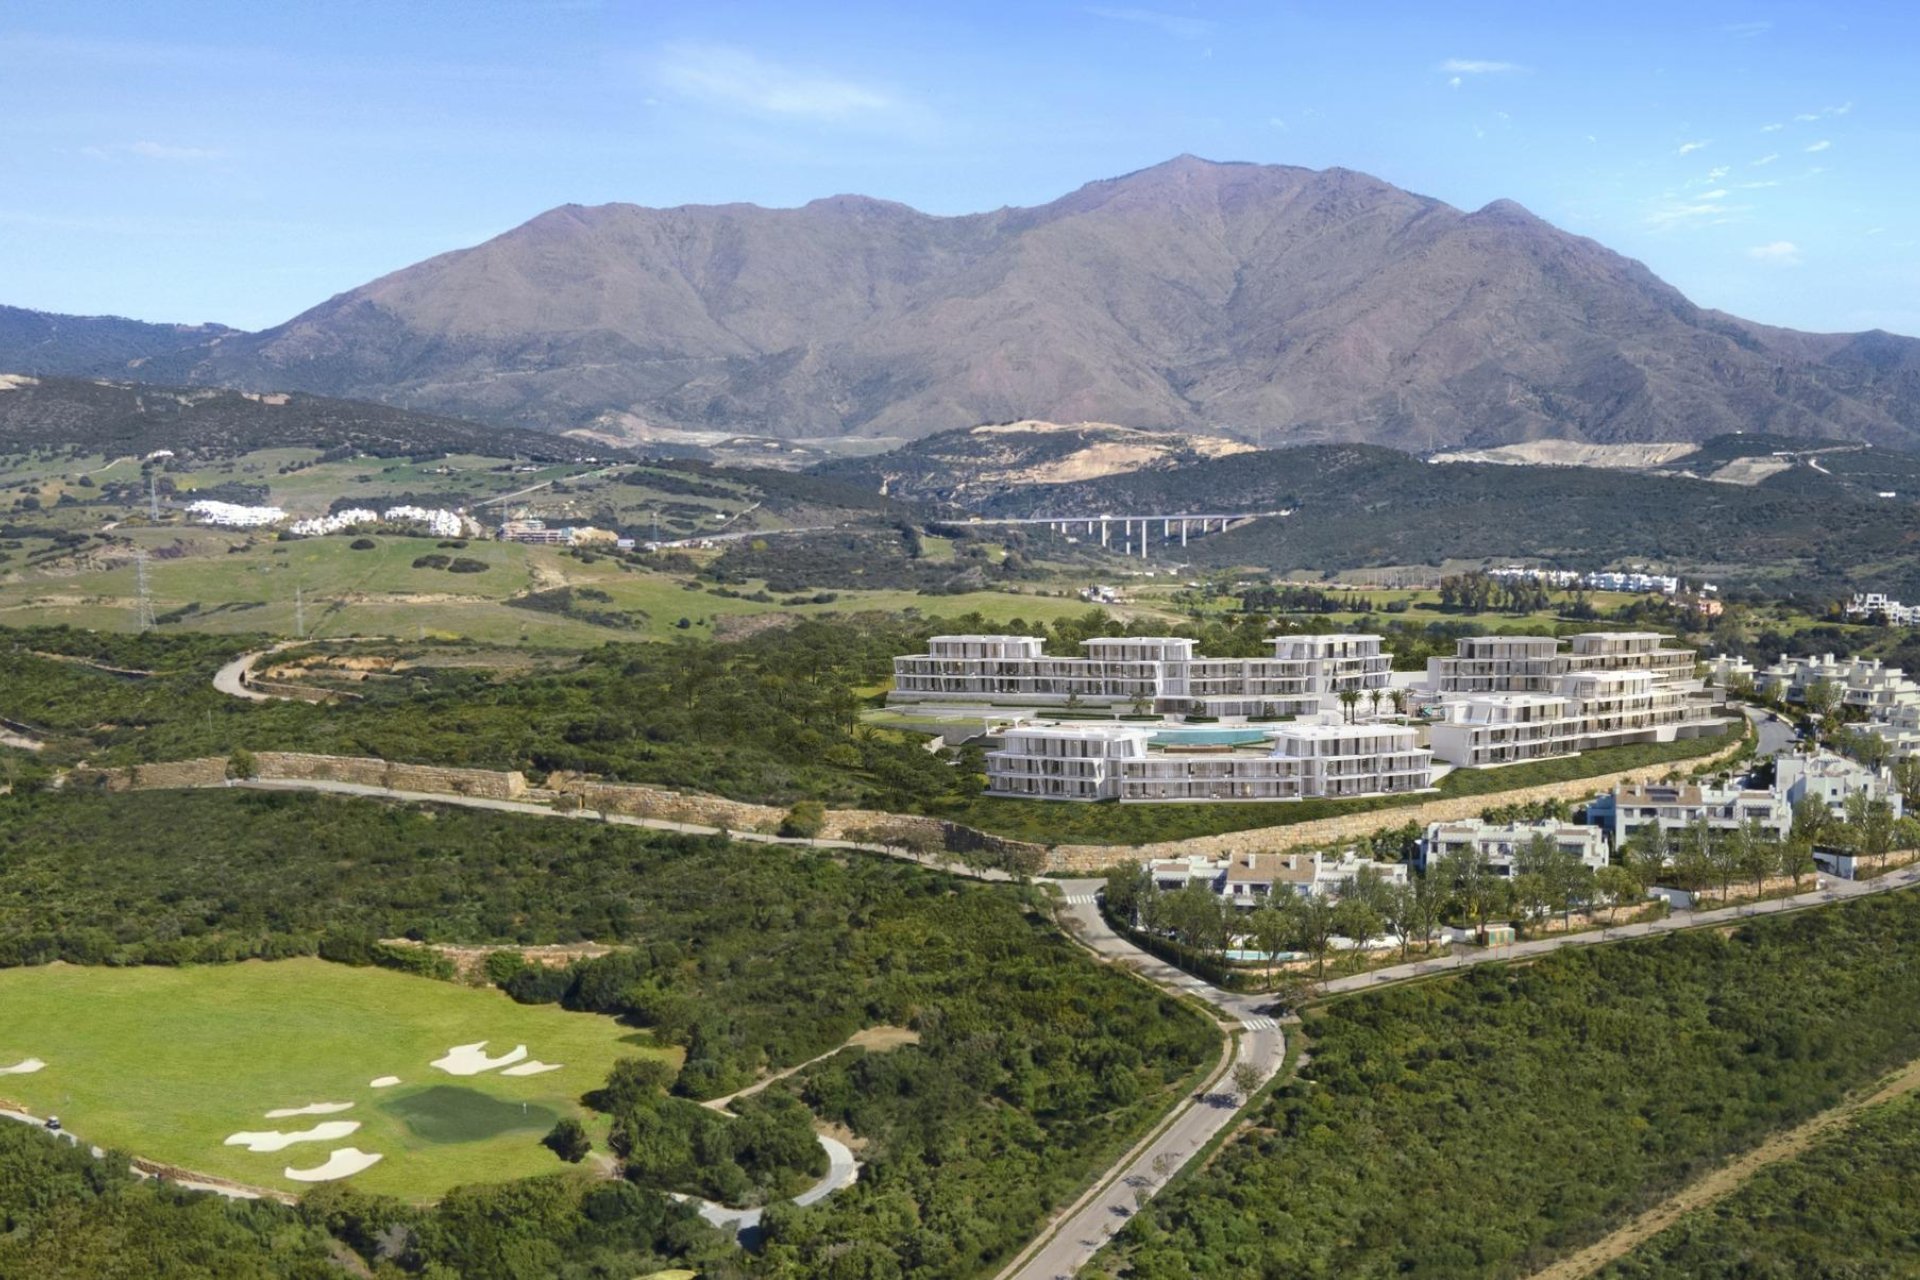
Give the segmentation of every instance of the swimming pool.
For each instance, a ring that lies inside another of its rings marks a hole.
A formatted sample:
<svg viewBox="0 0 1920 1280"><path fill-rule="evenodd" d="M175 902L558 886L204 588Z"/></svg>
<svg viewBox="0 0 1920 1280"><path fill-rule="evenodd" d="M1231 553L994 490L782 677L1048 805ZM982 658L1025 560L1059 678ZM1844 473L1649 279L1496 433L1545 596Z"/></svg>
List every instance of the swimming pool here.
<svg viewBox="0 0 1920 1280"><path fill-rule="evenodd" d="M1175 726L1156 729L1150 739L1151 744L1165 746L1222 745L1243 745L1256 744L1267 740L1273 735L1270 729L1247 727L1188 727Z"/></svg>

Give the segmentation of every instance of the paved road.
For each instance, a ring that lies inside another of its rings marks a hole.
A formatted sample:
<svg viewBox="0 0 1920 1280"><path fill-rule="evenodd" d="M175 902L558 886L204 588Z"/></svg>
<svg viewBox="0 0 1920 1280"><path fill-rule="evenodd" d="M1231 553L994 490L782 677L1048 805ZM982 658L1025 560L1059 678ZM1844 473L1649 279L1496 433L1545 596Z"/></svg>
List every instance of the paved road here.
<svg viewBox="0 0 1920 1280"><path fill-rule="evenodd" d="M1228 1083L1233 1066L1250 1062L1266 1080L1283 1065L1286 1049L1284 1031L1265 1010L1272 998L1226 992L1145 952L1114 932L1101 914L1094 898L1102 880L1057 881L1065 897L1061 921L1099 956L1129 966L1157 986L1197 998L1211 1006L1225 1029L1240 1032L1199 1094L1182 1102L1162 1124L1112 1168L1044 1234L1003 1269L997 1280L1054 1280L1075 1275L1128 1219L1140 1203L1151 1196L1205 1144L1235 1120L1246 1101Z"/></svg>
<svg viewBox="0 0 1920 1280"><path fill-rule="evenodd" d="M266 649L253 651L239 655L218 669L213 678L213 686L218 692L250 701L265 702L274 700L272 696L249 688L245 681L255 663L262 657L288 647L296 642L289 641Z"/></svg>
<svg viewBox="0 0 1920 1280"><path fill-rule="evenodd" d="M1771 758L1792 748L1795 741L1795 732L1793 724L1786 720L1773 720L1767 712L1751 706L1743 706L1742 710L1755 727L1757 734L1756 758Z"/></svg>
<svg viewBox="0 0 1920 1280"><path fill-rule="evenodd" d="M803 1207L813 1204L833 1193L853 1184L858 1179L859 1165L850 1149L837 1140L825 1135L817 1135L818 1140L829 1156L829 1170L817 1183L793 1198L793 1204ZM678 1200L698 1202L701 1217L715 1227L732 1231L737 1235L753 1231L759 1227L764 1212L762 1208L741 1209L691 1197L675 1196Z"/></svg>

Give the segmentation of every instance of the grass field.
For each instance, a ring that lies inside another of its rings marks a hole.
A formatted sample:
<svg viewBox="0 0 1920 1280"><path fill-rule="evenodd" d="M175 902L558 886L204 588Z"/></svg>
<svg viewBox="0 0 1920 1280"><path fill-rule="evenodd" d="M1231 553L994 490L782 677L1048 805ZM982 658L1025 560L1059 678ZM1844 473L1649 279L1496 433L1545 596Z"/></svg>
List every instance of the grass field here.
<svg viewBox="0 0 1920 1280"><path fill-rule="evenodd" d="M438 539L374 534L372 549L352 550L353 537L335 536L285 542L198 527L127 528L120 532L149 549L147 573L153 608L163 629L295 635L297 587L309 636L369 635L459 637L490 643L582 648L616 640L706 637L731 619L774 613L807 615L915 609L929 616L958 616L976 611L997 622L1018 617L1042 622L1083 613L1089 606L1076 598L988 592L929 596L903 590L838 592L832 604L783 605L687 589L682 579L602 559L591 565L553 549L477 539L460 549L442 548ZM98 556L41 567L19 566L0 578L0 620L16 624L67 624L103 630L133 630L137 621L136 567L128 556ZM582 601L582 611L627 614L633 626L604 626L587 618L508 605L509 597L559 586L602 592L608 600ZM489 568L473 574L413 566L416 558L435 554L483 561Z"/></svg>
<svg viewBox="0 0 1920 1280"><path fill-rule="evenodd" d="M334 1148L354 1146L385 1158L351 1180L360 1189L424 1201L464 1183L513 1179L563 1168L538 1141L561 1115L590 1118L577 1099L600 1085L617 1057L650 1054L647 1038L605 1017L516 1004L502 994L386 971L300 959L193 968L86 968L61 965L0 971L0 1066L37 1056L48 1065L34 1074L0 1076L0 1095L40 1115L55 1114L84 1141L250 1184L298 1191L307 1185L283 1178L282 1169L318 1166ZM560 1070L515 1079L491 1072L457 1078L428 1066L451 1047L484 1039L495 1056L524 1043L529 1058L562 1065ZM339 1119L360 1121L361 1129L338 1140L299 1143L270 1154L222 1144L236 1131L295 1131ZM328 1102L352 1102L346 1112L268 1120L265 1111ZM370 1080L399 1075L402 1084L375 1091Z"/></svg>

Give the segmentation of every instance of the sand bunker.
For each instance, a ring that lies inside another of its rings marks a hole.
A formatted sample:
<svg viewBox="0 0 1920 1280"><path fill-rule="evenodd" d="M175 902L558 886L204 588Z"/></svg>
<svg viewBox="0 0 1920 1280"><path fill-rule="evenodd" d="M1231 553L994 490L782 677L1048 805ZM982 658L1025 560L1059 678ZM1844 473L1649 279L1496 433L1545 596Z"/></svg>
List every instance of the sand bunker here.
<svg viewBox="0 0 1920 1280"><path fill-rule="evenodd" d="M252 1152L274 1152L299 1142L330 1141L347 1136L361 1127L358 1121L331 1121L319 1124L308 1130L293 1132L268 1131L235 1133L225 1140L225 1145L245 1146Z"/></svg>
<svg viewBox="0 0 1920 1280"><path fill-rule="evenodd" d="M388 1075L376 1078L371 1081L369 1087L377 1089L387 1088L401 1083L401 1077Z"/></svg>
<svg viewBox="0 0 1920 1280"><path fill-rule="evenodd" d="M471 1076L524 1059L528 1055L524 1044L516 1046L513 1050L496 1058L489 1058L484 1051L487 1041L451 1047L444 1056L428 1064L454 1076Z"/></svg>
<svg viewBox="0 0 1920 1280"><path fill-rule="evenodd" d="M531 1059L501 1071L502 1076L520 1077L536 1075L559 1069L565 1064L551 1064Z"/></svg>
<svg viewBox="0 0 1920 1280"><path fill-rule="evenodd" d="M30 1057L10 1066L0 1067L0 1076L36 1073L46 1066L45 1061Z"/></svg>
<svg viewBox="0 0 1920 1280"><path fill-rule="evenodd" d="M334 1150L322 1165L306 1169L284 1168L283 1173L287 1179L303 1182L315 1182L335 1180L364 1170L383 1159L380 1153L367 1153L351 1147Z"/></svg>
<svg viewBox="0 0 1920 1280"><path fill-rule="evenodd" d="M350 1102L311 1103L301 1107L270 1110L265 1113L265 1118L276 1119L309 1115L322 1115L336 1113L350 1109L354 1104Z"/></svg>

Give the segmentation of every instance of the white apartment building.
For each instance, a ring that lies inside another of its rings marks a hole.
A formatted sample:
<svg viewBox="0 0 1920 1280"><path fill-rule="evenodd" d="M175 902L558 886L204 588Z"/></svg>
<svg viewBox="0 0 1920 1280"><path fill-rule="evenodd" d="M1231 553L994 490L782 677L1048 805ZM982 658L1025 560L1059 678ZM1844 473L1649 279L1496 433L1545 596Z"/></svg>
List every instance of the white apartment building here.
<svg viewBox="0 0 1920 1280"><path fill-rule="evenodd" d="M1392 662L1374 635L1285 636L1274 639L1272 657L1247 659L1196 656L1192 639L1172 637L1113 637L1084 641L1084 657L1062 658L1045 655L1040 638L1004 635L933 636L927 654L896 657L890 705L935 704L1005 706L1058 706L1074 704L1175 714L1268 718L1314 714L1343 689L1386 688Z"/></svg>
<svg viewBox="0 0 1920 1280"><path fill-rule="evenodd" d="M1896 760L1920 756L1920 703L1907 703L1884 708L1875 712L1875 719L1861 727L1862 731L1883 738L1888 745L1890 757Z"/></svg>
<svg viewBox="0 0 1920 1280"><path fill-rule="evenodd" d="M1247 910L1288 892L1304 897L1336 897L1365 870L1389 884L1406 884L1409 872L1405 864L1373 862L1348 849L1336 858L1319 852L1246 853L1215 859L1197 855L1186 858L1153 860L1148 866L1155 885L1164 891L1176 891L1195 881L1239 907Z"/></svg>
<svg viewBox="0 0 1920 1280"><path fill-rule="evenodd" d="M1735 655L1718 655L1704 661L1707 677L1714 685L1722 689L1730 688L1735 682L1743 679L1751 684L1757 684L1757 670L1749 660Z"/></svg>
<svg viewBox="0 0 1920 1280"><path fill-rule="evenodd" d="M1449 822L1437 822L1429 825L1418 849L1417 864L1424 873L1436 863L1473 849L1483 855L1496 875L1512 876L1516 862L1534 840L1543 838L1595 871L1609 864L1609 855L1601 829L1593 825L1547 819L1533 822L1489 823L1476 817Z"/></svg>
<svg viewBox="0 0 1920 1280"><path fill-rule="evenodd" d="M1900 705L1920 704L1920 685L1905 677L1901 668L1891 667L1878 659L1842 658L1827 653L1816 657L1794 658L1782 655L1779 661L1761 670L1756 677L1756 686L1762 693L1776 694L1788 702L1804 702L1807 686L1823 681L1838 686L1843 692L1843 705L1859 708L1871 716Z"/></svg>
<svg viewBox="0 0 1920 1280"><path fill-rule="evenodd" d="M1881 592L1855 593L1845 611L1847 616L1867 620L1877 614L1884 614L1889 624L1899 626L1911 626L1920 625L1920 606L1907 606Z"/></svg>
<svg viewBox="0 0 1920 1280"><path fill-rule="evenodd" d="M1825 751L1810 755L1787 754L1776 758L1776 789L1790 806L1808 798L1820 801L1834 817L1845 819L1848 798L1864 793L1869 799L1888 803L1895 819L1903 815L1902 796L1893 785L1886 769L1875 769L1841 756Z"/></svg>
<svg viewBox="0 0 1920 1280"><path fill-rule="evenodd" d="M1756 821L1767 835L1783 839L1792 827L1791 803L1775 791L1708 787L1692 784L1650 783L1618 788L1588 806L1588 819L1606 827L1616 850L1638 829L1655 822L1671 835L1703 821L1714 831L1732 831Z"/></svg>
<svg viewBox="0 0 1920 1280"><path fill-rule="evenodd" d="M1023 725L1006 730L1001 748L987 753L987 794L1017 798L1134 802L1267 801L1405 793L1429 788L1432 780L1432 754L1418 744L1418 730L1398 725L1286 724L1273 730L1270 750L1155 747L1151 729L1120 725Z"/></svg>
<svg viewBox="0 0 1920 1280"><path fill-rule="evenodd" d="M1723 723L1714 708L1713 696L1694 675L1694 652L1667 645L1668 636L1650 632L1592 632L1573 636L1565 653L1554 637L1505 636L1471 637L1458 641L1455 656L1429 660L1426 695L1439 699L1441 718L1430 726L1430 741L1435 758L1460 767L1488 767L1554 757L1626 743L1666 741L1718 731Z"/></svg>

